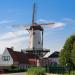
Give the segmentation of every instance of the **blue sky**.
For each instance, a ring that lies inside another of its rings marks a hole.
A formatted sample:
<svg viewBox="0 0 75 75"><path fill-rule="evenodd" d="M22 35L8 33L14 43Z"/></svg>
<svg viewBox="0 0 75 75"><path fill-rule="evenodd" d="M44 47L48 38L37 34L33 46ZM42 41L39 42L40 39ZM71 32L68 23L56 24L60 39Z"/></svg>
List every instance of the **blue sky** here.
<svg viewBox="0 0 75 75"><path fill-rule="evenodd" d="M44 34L44 47L46 48L50 48L51 52L56 51L54 50L58 50L59 51L63 46L65 42L65 41L67 38L68 37L74 33L75 33L75 0L35 0L37 7L36 21L39 22L37 21L48 22L54 22L63 23L64 25L58 28L56 28L50 29L52 28L45 29ZM32 18L32 8L34 0L0 0L0 45L1 51L0 55L2 53L5 47L9 47L14 46L16 50L20 50L22 48L27 48L28 46L28 33L25 31L21 29L16 29L12 27L12 25L21 24L21 25L24 24L31 24ZM15 34L12 33L14 32Z"/></svg>

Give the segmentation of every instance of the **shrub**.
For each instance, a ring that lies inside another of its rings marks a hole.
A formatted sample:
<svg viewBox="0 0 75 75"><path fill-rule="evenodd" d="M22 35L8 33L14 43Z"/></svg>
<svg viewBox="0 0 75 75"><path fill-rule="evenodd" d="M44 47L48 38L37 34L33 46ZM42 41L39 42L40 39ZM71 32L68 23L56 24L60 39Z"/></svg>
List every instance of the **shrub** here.
<svg viewBox="0 0 75 75"><path fill-rule="evenodd" d="M44 75L45 73L45 68L39 67L31 67L33 68L29 68L27 73L29 74L27 75Z"/></svg>

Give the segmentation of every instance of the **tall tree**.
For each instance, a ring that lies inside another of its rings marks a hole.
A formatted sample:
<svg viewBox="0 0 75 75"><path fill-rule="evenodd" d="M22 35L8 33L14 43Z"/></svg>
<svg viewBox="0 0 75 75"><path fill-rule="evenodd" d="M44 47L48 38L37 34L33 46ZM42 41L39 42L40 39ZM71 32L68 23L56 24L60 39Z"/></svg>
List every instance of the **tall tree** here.
<svg viewBox="0 0 75 75"><path fill-rule="evenodd" d="M75 65L75 42L74 42L72 51L71 56L73 64Z"/></svg>
<svg viewBox="0 0 75 75"><path fill-rule="evenodd" d="M63 66L67 66L66 65L70 67L71 66L73 65L72 58L72 57L71 53L72 55L73 45L75 41L75 35L73 35L69 37L66 41L63 48L60 53L60 62Z"/></svg>

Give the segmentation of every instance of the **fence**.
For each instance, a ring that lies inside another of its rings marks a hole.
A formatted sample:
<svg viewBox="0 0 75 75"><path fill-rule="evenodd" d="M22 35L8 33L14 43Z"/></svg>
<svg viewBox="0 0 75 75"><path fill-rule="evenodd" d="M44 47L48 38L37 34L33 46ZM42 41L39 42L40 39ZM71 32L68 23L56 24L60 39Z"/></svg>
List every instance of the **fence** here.
<svg viewBox="0 0 75 75"><path fill-rule="evenodd" d="M75 72L73 68L71 67L72 68L60 67L53 67L45 66L46 70L46 72L54 74L63 75L75 75Z"/></svg>

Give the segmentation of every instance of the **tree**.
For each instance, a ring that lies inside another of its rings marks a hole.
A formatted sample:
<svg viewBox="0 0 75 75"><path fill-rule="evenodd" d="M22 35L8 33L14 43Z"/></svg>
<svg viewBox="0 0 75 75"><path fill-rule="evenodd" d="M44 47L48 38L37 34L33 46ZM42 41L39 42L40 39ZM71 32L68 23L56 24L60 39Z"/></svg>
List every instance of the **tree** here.
<svg viewBox="0 0 75 75"><path fill-rule="evenodd" d="M67 64L66 63L66 53L64 49L62 49L60 53L60 57L59 61L60 59L60 64L63 65Z"/></svg>
<svg viewBox="0 0 75 75"><path fill-rule="evenodd" d="M75 65L75 42L74 42L72 51L71 56L73 64Z"/></svg>
<svg viewBox="0 0 75 75"><path fill-rule="evenodd" d="M59 56L61 57L59 57L60 63L60 64L64 66L68 65L66 66L71 67L73 65L73 61L72 56L73 58L72 53L74 56L75 52L73 54L72 51L74 47L73 47L75 40L75 35L73 35L69 37L66 41L64 45L62 50L61 51Z"/></svg>

